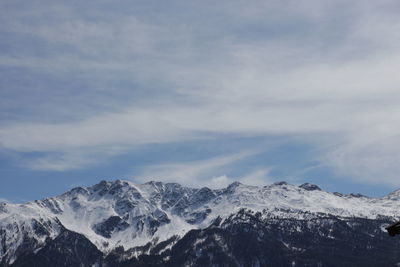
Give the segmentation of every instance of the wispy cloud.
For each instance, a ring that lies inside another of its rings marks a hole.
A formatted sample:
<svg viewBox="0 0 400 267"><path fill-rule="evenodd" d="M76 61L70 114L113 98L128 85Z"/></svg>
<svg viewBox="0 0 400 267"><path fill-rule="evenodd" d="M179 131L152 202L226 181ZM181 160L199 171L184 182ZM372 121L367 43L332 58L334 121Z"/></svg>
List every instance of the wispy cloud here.
<svg viewBox="0 0 400 267"><path fill-rule="evenodd" d="M23 160L20 164L33 169L62 171L86 167L144 144L168 143L217 138L222 134L232 134L251 138L257 136L290 136L317 148L315 158L339 172L350 173L354 179L364 182L398 184L399 159L394 148L398 146L400 130L399 124L400 76L396 74L400 66L400 37L397 1L375 3L360 1L310 1L301 4L294 2L254 1L250 4L239 1L222 1L216 4L171 2L169 6L124 2L114 5L107 1L99 1L97 5L47 2L32 4L32 8L22 10L18 4L3 3L0 31L10 37L1 39L0 67L11 72L1 80L4 91L0 93L0 119L4 118L0 128L0 147L17 152L41 152L42 157ZM209 183L223 184L231 180L216 170L237 160L237 155L232 158L216 158L191 164L181 163L153 166L145 173L177 179L199 179L207 174L215 177ZM268 177L269 169L260 169L245 178L258 184ZM41 105L47 95L50 100Z"/></svg>
<svg viewBox="0 0 400 267"><path fill-rule="evenodd" d="M241 161L251 156L257 155L261 151L253 151L245 151L229 155L220 156L202 160L165 164L152 165L148 166L142 170L141 174L133 176L133 179L138 182L146 182L150 180L169 182L177 182L185 185L198 187L201 186L208 186L212 188L221 188L226 186L235 181L243 181L244 183L255 184L265 184L269 182L268 169L258 170L251 174L245 177L230 177L226 174L231 171L232 165L236 164Z"/></svg>
<svg viewBox="0 0 400 267"><path fill-rule="evenodd" d="M26 158L20 158L19 165L24 168L29 168L33 170L37 170L41 171L45 170L56 171L79 170L77 169L87 168L94 165L95 166L105 161L111 157L117 155L121 154L125 149L117 147L112 147L102 148L98 147L95 149L90 149L88 148L80 150L81 149L61 150L63 152L49 151L42 156L25 159Z"/></svg>

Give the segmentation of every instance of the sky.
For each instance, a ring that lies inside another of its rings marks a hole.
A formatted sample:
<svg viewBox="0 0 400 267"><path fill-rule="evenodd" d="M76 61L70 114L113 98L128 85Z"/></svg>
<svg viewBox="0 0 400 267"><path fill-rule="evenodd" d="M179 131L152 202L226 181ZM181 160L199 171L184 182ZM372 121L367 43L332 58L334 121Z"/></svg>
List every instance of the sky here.
<svg viewBox="0 0 400 267"><path fill-rule="evenodd" d="M400 2L393 0L371 1L345 0L274 1L270 0L172 1L98 0L94 1L4 0L0 2L0 199L4 201L23 202L59 194L76 186L90 186L102 180L124 179L139 183L151 180L180 183L187 186L221 188L235 181L256 185L265 185L278 181L286 181L293 184L311 182L330 192L359 193L374 197L381 197L400 187L400 74Z"/></svg>

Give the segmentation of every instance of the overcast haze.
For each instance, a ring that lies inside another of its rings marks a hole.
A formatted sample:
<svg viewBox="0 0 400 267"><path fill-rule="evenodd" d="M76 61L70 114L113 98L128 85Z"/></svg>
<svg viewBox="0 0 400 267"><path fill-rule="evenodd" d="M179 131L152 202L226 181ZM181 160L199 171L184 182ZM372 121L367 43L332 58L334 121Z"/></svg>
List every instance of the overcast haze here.
<svg viewBox="0 0 400 267"><path fill-rule="evenodd" d="M138 182L153 180L176 182L191 186L223 187L235 180L260 185L282 180L297 184L313 181L327 191L358 192L372 196L381 196L400 187L400 104L400 3L396 1L90 1L18 1L3 0L0 7L0 198L22 201L58 194L76 185L91 185L102 179L126 179Z"/></svg>

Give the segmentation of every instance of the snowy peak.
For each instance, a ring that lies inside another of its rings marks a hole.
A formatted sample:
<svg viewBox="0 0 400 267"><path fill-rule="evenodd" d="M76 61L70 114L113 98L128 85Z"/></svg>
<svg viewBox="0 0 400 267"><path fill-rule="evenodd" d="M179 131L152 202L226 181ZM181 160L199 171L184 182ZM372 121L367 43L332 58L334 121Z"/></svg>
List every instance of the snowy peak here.
<svg viewBox="0 0 400 267"><path fill-rule="evenodd" d="M384 197L385 199L396 200L400 200L400 189L399 189L397 190L396 190L388 194L388 195Z"/></svg>
<svg viewBox="0 0 400 267"><path fill-rule="evenodd" d="M65 229L83 235L101 251L106 254L121 246L126 250L137 247L141 247L170 239L178 239L193 229L202 229L209 226L218 219L224 219L244 209L256 212L268 212L272 217L305 219L310 214L325 214L342 218L354 217L374 219L383 216L393 216L397 214L400 198L400 189L383 198L369 198L359 195L340 195L323 191L316 185L308 183L297 186L282 181L262 187L246 185L235 181L225 189L213 190L207 187L199 188L189 188L176 183L165 183L153 181L142 184L136 184L128 181L116 180L114 181L104 181L89 187L76 187L61 195L23 204L0 204L0 235L3 244L0 244L0 263L2 258L13 259L26 238L32 240L32 249L36 249L43 245L48 238L54 239Z"/></svg>
<svg viewBox="0 0 400 267"><path fill-rule="evenodd" d="M229 185L228 185L227 189L230 190L228 189L233 189L243 185L243 184L237 181L234 182Z"/></svg>

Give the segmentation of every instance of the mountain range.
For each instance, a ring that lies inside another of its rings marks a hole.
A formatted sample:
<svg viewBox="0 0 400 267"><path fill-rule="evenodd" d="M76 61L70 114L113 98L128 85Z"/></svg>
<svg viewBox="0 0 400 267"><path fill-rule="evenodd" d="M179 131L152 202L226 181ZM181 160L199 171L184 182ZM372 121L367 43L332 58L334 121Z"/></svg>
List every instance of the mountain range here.
<svg viewBox="0 0 400 267"><path fill-rule="evenodd" d="M282 182L260 187L247 185L235 182L223 189L197 188L186 187L176 183L151 182L139 184L121 180L103 181L90 187L76 187L61 195L21 204L0 203L0 266L400 266L400 240L388 236L385 227L399 219L400 189L380 198L372 198L358 194L345 194L322 191L317 185L306 183L298 186Z"/></svg>

